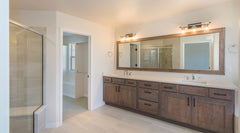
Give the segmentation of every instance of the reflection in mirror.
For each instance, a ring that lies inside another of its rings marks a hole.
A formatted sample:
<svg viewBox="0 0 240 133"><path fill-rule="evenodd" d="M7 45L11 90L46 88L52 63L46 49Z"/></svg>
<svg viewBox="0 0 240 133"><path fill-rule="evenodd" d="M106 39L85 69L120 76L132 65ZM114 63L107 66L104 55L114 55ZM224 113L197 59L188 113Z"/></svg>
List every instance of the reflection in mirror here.
<svg viewBox="0 0 240 133"><path fill-rule="evenodd" d="M215 33L178 37L171 37L159 39L146 40L137 42L119 43L118 46L118 67L131 68L138 68L161 69L175 69L198 70L215 70L215 71L219 70L219 44L220 36L219 31Z"/></svg>

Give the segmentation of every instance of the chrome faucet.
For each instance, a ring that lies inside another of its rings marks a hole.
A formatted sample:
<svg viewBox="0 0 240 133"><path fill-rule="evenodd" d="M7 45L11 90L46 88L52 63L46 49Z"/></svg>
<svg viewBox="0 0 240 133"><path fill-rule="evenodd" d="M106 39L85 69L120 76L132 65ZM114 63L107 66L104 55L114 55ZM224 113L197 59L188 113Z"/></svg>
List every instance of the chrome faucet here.
<svg viewBox="0 0 240 133"><path fill-rule="evenodd" d="M196 78L196 77L193 73L192 75L192 80L195 80Z"/></svg>
<svg viewBox="0 0 240 133"><path fill-rule="evenodd" d="M128 75L128 70L124 70L124 76Z"/></svg>
<svg viewBox="0 0 240 133"><path fill-rule="evenodd" d="M192 74L191 77L191 78L188 76L183 76L187 79L185 80L196 80L197 79L196 75Z"/></svg>

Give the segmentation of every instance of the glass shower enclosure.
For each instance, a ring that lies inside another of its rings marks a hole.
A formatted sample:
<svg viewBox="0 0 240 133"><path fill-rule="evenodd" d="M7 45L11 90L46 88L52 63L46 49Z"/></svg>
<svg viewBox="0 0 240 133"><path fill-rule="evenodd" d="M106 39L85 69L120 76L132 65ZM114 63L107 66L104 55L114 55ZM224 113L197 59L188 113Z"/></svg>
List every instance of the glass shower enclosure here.
<svg viewBox="0 0 240 133"><path fill-rule="evenodd" d="M10 133L34 133L34 113L43 103L43 36L40 34L26 27L15 22L10 21Z"/></svg>

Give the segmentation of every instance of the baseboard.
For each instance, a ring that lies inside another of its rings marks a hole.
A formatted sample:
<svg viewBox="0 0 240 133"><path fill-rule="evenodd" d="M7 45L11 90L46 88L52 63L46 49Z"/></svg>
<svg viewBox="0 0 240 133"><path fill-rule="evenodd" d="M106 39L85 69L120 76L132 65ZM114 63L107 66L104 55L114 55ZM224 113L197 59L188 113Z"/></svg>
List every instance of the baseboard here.
<svg viewBox="0 0 240 133"><path fill-rule="evenodd" d="M238 116L234 115L234 133L239 133L239 129L238 118L239 120Z"/></svg>
<svg viewBox="0 0 240 133"><path fill-rule="evenodd" d="M105 103L103 101L102 103L92 108L91 110L94 110L101 107L105 105Z"/></svg>
<svg viewBox="0 0 240 133"><path fill-rule="evenodd" d="M56 123L47 123L45 128L48 129L52 128L56 128L62 125L62 123L58 122Z"/></svg>
<svg viewBox="0 0 240 133"><path fill-rule="evenodd" d="M75 96L73 96L69 94L62 94L65 96L70 97L75 99Z"/></svg>

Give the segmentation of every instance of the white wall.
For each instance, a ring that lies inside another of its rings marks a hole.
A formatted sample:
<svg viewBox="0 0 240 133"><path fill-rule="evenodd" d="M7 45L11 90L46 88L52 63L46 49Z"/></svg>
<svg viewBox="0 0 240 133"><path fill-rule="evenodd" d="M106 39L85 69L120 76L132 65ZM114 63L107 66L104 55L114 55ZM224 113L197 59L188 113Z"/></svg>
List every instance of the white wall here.
<svg viewBox="0 0 240 133"><path fill-rule="evenodd" d="M91 82L91 94L92 98L90 102L91 102L91 109L96 109L96 108L101 106L105 103L103 101L102 74L105 73L112 73L114 70L114 58L108 56L108 51L114 51L115 40L114 39L114 30L111 28L107 27L85 20L72 16L59 12L57 12L57 23L58 37L60 37L61 30L64 30L64 32L74 32L77 34L90 35L91 37L91 56L90 54L91 62L91 70L89 70L90 74Z"/></svg>
<svg viewBox="0 0 240 133"><path fill-rule="evenodd" d="M116 36L117 40L120 40L120 36L129 33L136 33L138 37L143 38L141 37L161 36L159 35L174 34L181 32L179 28L180 25L185 25L190 23L211 21L212 23L210 26L210 28L226 27L226 42L225 44L227 48L229 45L238 44L239 33L238 28L238 11L235 4L229 3L226 4L213 7L192 12L161 20L157 20L152 22L140 24L124 26L116 28ZM221 76L215 75L197 75L202 77L200 79L213 80L223 80L232 81L237 86L239 81L238 74L239 69L238 64L238 53L230 53L226 48L225 61L225 68L226 66L225 72L226 74ZM135 71L134 74L140 74L156 76L169 76L182 77L187 74L181 73L175 73L153 72L145 72ZM236 106L236 111L235 111L238 116L238 107ZM238 100L236 100L236 104L238 106ZM120 70L115 72L121 72Z"/></svg>
<svg viewBox="0 0 240 133"><path fill-rule="evenodd" d="M27 11L22 10L18 11L11 11L11 18L15 20L20 23L33 27L44 27L48 30L45 37L44 58L44 98L44 102L47 106L47 117L46 115L47 123L47 127L51 128L56 127L61 125L62 111L61 113L62 106L61 102L62 98L61 82L61 75L62 71L60 65L61 67L61 57L60 53L61 49L61 33L63 29L67 32L75 32L79 34L82 33L82 34L91 35L91 71L90 75L91 81L91 92L92 98L90 101L90 109L96 109L104 104L103 100L102 77L102 73L112 73L114 70L114 58L108 56L108 51L114 52L114 46L115 42L114 37L114 30L110 28L87 21L76 17L70 16L66 14L58 12L48 11Z"/></svg>
<svg viewBox="0 0 240 133"><path fill-rule="evenodd" d="M9 0L1 0L0 3L0 40L1 44L0 53L0 63L1 61L0 70L0 82L1 86L0 91L0 133L9 133Z"/></svg>
<svg viewBox="0 0 240 133"><path fill-rule="evenodd" d="M21 10L23 11L11 11L10 18L18 22L28 26L35 27L42 27L46 28L46 34L44 38L44 91L44 104L47 105L47 114L46 118L48 127L55 127L59 125L59 112L60 112L57 105L59 104L59 98L56 94L60 91L57 87L57 69L56 71L57 65L58 65L56 61L57 51L57 45L56 41L57 37L56 28L56 12L46 11L27 11Z"/></svg>

